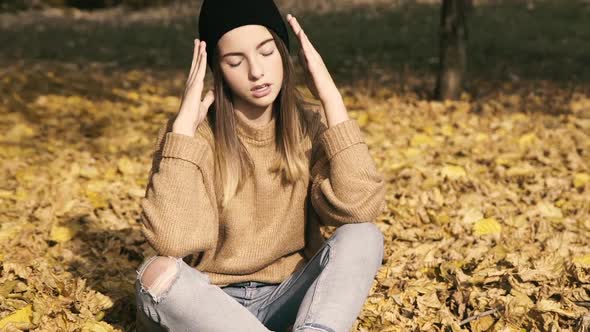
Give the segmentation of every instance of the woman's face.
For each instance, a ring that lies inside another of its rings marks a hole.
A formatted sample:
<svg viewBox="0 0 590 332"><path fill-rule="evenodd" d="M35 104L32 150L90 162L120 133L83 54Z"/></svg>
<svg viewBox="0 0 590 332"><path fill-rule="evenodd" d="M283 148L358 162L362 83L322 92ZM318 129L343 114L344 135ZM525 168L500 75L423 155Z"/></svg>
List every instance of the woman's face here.
<svg viewBox="0 0 590 332"><path fill-rule="evenodd" d="M218 42L218 47L220 59L220 65L225 80L232 91L234 99L259 107L266 107L273 103L280 91L283 79L283 68L281 56L273 38L267 28L261 25L245 25L226 32ZM270 92L261 97L257 97L252 89L256 86L266 83L270 83Z"/></svg>

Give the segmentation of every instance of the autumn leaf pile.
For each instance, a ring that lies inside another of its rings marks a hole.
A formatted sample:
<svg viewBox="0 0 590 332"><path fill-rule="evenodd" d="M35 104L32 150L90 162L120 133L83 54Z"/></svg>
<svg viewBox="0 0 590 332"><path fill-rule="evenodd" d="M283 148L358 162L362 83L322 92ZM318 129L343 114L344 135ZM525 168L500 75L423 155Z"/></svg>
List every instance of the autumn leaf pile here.
<svg viewBox="0 0 590 332"><path fill-rule="evenodd" d="M489 100L470 102L467 95L464 101L440 103L396 97L357 115L368 135L367 140L389 181L388 208L380 219L380 227L386 235L386 261L380 271L360 321L359 331L437 331L444 327L452 331L587 331L589 327L590 283L590 100L587 94L570 93L561 103L562 112L552 115L540 89L519 94L500 94Z"/></svg>
<svg viewBox="0 0 590 332"><path fill-rule="evenodd" d="M465 93L460 101L435 102L395 84L368 91L354 85L340 85L350 115L359 122L374 159L387 180L387 207L376 222L385 235L385 257L364 307L356 321L353 331L590 331L590 91L545 83L494 84L474 81L487 92L474 97ZM139 232L139 201L144 193L156 131L167 117L178 109L186 73L120 69L99 65L81 66L41 62L19 63L0 68L0 175L0 284L0 331L133 331L135 315L134 284L135 270L143 258L154 253Z"/></svg>

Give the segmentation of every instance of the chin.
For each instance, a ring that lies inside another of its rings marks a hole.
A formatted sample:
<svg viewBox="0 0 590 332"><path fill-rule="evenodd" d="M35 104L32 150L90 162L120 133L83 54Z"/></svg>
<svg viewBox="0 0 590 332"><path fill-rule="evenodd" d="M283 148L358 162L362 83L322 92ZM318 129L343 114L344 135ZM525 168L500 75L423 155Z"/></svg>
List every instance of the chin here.
<svg viewBox="0 0 590 332"><path fill-rule="evenodd" d="M270 94L262 98L251 98L250 101L251 104L261 107L265 107L273 103L276 99L278 95L272 94Z"/></svg>

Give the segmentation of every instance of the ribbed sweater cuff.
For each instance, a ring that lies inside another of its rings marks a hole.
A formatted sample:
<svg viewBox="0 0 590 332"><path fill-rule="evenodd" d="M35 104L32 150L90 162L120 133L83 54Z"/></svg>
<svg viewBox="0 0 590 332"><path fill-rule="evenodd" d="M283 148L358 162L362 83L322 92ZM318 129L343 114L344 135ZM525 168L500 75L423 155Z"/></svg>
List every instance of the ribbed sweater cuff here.
<svg viewBox="0 0 590 332"><path fill-rule="evenodd" d="M182 134L172 132L168 132L166 135L164 146L162 150L162 157L170 157L182 159L190 162L199 167L202 160L208 147L208 143L204 139L202 140L197 137L192 137Z"/></svg>
<svg viewBox="0 0 590 332"><path fill-rule="evenodd" d="M359 143L363 143L364 141L360 128L356 120L354 119L349 119L327 129L321 134L320 140L324 147L327 158L330 159L336 154L342 150Z"/></svg>

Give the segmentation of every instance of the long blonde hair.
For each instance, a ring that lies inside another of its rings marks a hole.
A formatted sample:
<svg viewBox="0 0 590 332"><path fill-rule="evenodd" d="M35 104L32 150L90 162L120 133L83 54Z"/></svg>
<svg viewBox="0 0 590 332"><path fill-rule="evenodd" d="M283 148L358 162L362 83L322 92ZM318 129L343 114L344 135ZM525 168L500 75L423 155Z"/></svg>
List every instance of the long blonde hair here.
<svg viewBox="0 0 590 332"><path fill-rule="evenodd" d="M295 85L295 71L288 50L280 37L273 30L267 29L273 37L282 60L284 74L281 89L276 99L273 103L273 110L276 121L275 141L279 157L273 163L268 171L280 174L281 184L294 183L300 180L309 180L309 170L301 142L309 132L309 127L303 115L303 109L309 105L315 105L305 100ZM223 196L218 200L223 210L244 184L247 176L254 166L246 148L237 135L236 130L237 125L231 98L231 91L223 78L217 48L214 48L212 56L212 69L215 99L207 115L215 139L215 181L217 188L221 190Z"/></svg>

